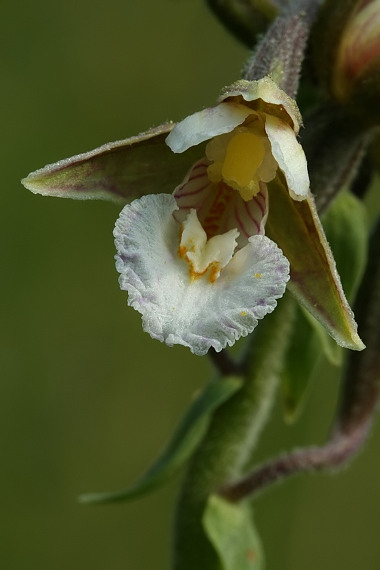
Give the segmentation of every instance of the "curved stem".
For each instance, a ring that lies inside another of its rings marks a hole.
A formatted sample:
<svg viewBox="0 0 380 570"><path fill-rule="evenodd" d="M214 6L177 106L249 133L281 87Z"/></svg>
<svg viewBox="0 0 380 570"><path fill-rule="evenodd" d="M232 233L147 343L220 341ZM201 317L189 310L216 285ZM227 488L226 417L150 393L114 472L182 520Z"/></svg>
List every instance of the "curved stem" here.
<svg viewBox="0 0 380 570"><path fill-rule="evenodd" d="M236 502L245 498L253 496L270 485L287 477L304 472L309 472L336 467L344 464L358 452L366 438L371 424L367 423L348 435L340 433L327 444L320 447L312 447L286 454L267 463L256 469L251 473L234 484L228 485L220 489L219 493L225 498L232 502Z"/></svg>

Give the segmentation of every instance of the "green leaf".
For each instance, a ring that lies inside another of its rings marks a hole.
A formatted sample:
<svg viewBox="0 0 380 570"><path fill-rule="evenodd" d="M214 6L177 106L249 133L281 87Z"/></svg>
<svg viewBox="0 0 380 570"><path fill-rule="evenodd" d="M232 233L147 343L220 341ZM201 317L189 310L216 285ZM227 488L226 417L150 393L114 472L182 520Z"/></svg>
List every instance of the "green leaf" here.
<svg viewBox="0 0 380 570"><path fill-rule="evenodd" d="M326 329L307 312L298 308L296 312L291 339L282 374L282 385L286 419L293 422L301 410L310 385L315 376L315 371L320 361L323 353L332 364L339 365L342 360L342 350L327 333ZM353 301L366 265L368 237L368 227L365 208L361 201L348 192L344 192L339 195L323 218L326 235L334 255L344 290L349 300Z"/></svg>
<svg viewBox="0 0 380 570"><path fill-rule="evenodd" d="M323 218L323 223L324 229L335 259L337 267L342 283L343 288L349 301L353 302L364 272L367 260L369 227L366 210L364 204L349 191L345 191L338 196Z"/></svg>
<svg viewBox="0 0 380 570"><path fill-rule="evenodd" d="M22 182L26 188L37 194L59 197L79 199L100 199L123 203L148 193L172 193L176 186L181 182L191 165L203 155L203 147L195 147L182 154L174 154L165 143L166 136L172 129L175 123L167 123L128 139L106 144L96 149L47 166L28 175Z"/></svg>
<svg viewBox="0 0 380 570"><path fill-rule="evenodd" d="M215 495L211 495L208 500L207 506L203 518L203 524L206 534L214 547L219 557L221 566L221 570L264 570L264 560L261 542L254 527L252 519L251 510L247 503L233 504L220 497Z"/></svg>
<svg viewBox="0 0 380 570"><path fill-rule="evenodd" d="M270 206L267 227L268 236L276 242L290 262L290 280L288 287L299 302L326 328L328 332L340 346L356 350L361 350L365 347L357 333L357 326L341 285L332 254L317 213L311 193L304 201L296 201L292 199L284 185L278 178L270 184Z"/></svg>
<svg viewBox="0 0 380 570"><path fill-rule="evenodd" d="M198 445L207 431L214 410L227 400L242 387L243 379L234 376L215 380L208 384L204 390L192 403L176 430L171 440L158 458L146 473L130 488L116 492L84 494L78 498L81 503L97 504L130 500L145 494L151 491L164 483L187 461Z"/></svg>
<svg viewBox="0 0 380 570"><path fill-rule="evenodd" d="M301 308L297 306L293 325L292 334L286 355L283 369L281 374L282 390L282 394L286 421L291 422L295 421L301 411L316 370L321 360L322 355L320 339Z"/></svg>
<svg viewBox="0 0 380 570"><path fill-rule="evenodd" d="M343 358L342 347L336 343L335 339L331 336L324 326L318 321L306 310L302 307L303 316L309 323L316 336L319 340L319 348L320 350L331 364L335 366L338 366L342 364Z"/></svg>

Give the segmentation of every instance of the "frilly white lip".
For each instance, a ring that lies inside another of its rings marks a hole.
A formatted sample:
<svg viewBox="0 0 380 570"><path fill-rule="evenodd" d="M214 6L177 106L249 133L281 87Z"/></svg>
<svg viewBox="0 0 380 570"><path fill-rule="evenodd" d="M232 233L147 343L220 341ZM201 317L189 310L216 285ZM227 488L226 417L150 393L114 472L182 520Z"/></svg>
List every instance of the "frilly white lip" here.
<svg viewBox="0 0 380 570"><path fill-rule="evenodd" d="M152 337L169 345L180 344L189 348L194 354L203 355L212 347L217 351L234 344L236 340L252 332L259 320L275 308L277 299L283 295L289 276L289 264L279 248L265 236L257 235L250 237L247 245L234 254L215 281L202 277L192 280L187 263L178 254L180 226L172 214L178 207L172 194L146 195L124 207L116 224L114 234L117 251L116 266L119 276L120 287L128 292L128 304L142 314L143 327Z"/></svg>

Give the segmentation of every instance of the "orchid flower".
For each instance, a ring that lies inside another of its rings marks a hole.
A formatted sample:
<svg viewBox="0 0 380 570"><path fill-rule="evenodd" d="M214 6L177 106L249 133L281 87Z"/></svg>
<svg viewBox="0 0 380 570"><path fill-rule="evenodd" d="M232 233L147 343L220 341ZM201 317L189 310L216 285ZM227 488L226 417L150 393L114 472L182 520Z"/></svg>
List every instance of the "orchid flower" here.
<svg viewBox="0 0 380 570"><path fill-rule="evenodd" d="M181 184L169 195L146 196L125 207L116 225L115 240L117 249L116 264L121 288L129 292L128 303L143 315L143 328L153 337L169 345L182 344L198 355L205 354L211 346L218 352L252 331L260 319L275 308L277 298L283 295L289 276L289 264L276 245L263 235L268 211L267 183L274 179L279 167L285 176L292 198L303 199L309 190L305 157L293 130L299 126L294 108L270 79L255 82L241 81L226 93L224 98L216 107L196 113L177 124L165 141L174 152L182 152L207 140L205 156L194 164ZM278 111L278 115L265 113L267 106ZM280 98L286 104L282 107L277 103ZM267 97L263 108L263 91Z"/></svg>
<svg viewBox="0 0 380 570"><path fill-rule="evenodd" d="M251 332L261 318L273 311L289 280L289 262L277 245L283 248L294 267L297 296L321 321L339 343L352 348L359 346L355 323L340 285L329 249L312 202L305 156L297 138L301 120L297 105L268 77L255 81L239 81L225 89L216 106L191 115L176 125L168 123L142 134L48 166L29 175L23 182L33 192L64 197L136 200L124 207L115 226L116 262L121 289L128 291L128 303L142 314L143 328L153 337L169 345L182 344L198 355L204 355L211 347L219 351ZM282 204L282 213L276 207L270 224L276 243L264 235L266 222L270 211L268 185L271 185L271 202ZM303 242L308 252L300 252ZM306 204L300 210L296 204Z"/></svg>

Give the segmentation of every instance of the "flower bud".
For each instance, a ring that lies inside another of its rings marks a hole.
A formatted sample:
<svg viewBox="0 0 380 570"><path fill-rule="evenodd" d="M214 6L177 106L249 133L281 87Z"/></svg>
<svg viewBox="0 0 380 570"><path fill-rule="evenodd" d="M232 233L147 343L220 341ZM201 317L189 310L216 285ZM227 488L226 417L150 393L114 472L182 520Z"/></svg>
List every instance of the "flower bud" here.
<svg viewBox="0 0 380 570"><path fill-rule="evenodd" d="M332 87L336 97L340 100L348 99L357 89L361 90L362 84L371 82L371 76L379 75L380 61L380 0L362 0L354 11L343 31L337 53L336 66ZM380 83L371 87L377 88L377 94L380 94Z"/></svg>
<svg viewBox="0 0 380 570"><path fill-rule="evenodd" d="M333 97L340 103L352 109L356 115L361 116L366 124L380 123L380 112L378 108L378 99L380 95L380 0L328 0L321 11L314 35L314 58L318 74Z"/></svg>

